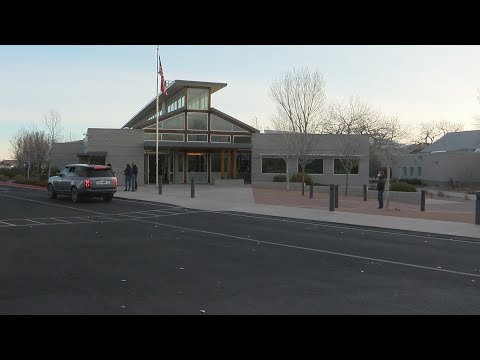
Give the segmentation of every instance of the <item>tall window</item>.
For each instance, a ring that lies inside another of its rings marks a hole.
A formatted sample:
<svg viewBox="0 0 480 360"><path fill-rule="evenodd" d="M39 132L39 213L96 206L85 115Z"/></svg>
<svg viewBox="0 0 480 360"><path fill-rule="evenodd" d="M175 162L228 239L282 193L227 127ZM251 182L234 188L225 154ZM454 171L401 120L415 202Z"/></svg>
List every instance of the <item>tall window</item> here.
<svg viewBox="0 0 480 360"><path fill-rule="evenodd" d="M421 174L421 167L419 167L417 168L418 172L418 175L420 178Z"/></svg>
<svg viewBox="0 0 480 360"><path fill-rule="evenodd" d="M208 130L208 114L206 113L201 113L189 112L188 115L188 129L193 130Z"/></svg>
<svg viewBox="0 0 480 360"><path fill-rule="evenodd" d="M339 159L334 159L334 174L346 174L346 171L344 166L341 160ZM356 161L356 165L351 169L350 174L351 175L358 175L359 171L359 163L357 159Z"/></svg>
<svg viewBox="0 0 480 360"><path fill-rule="evenodd" d="M170 112L174 111L181 108L185 106L185 98L184 93L185 92L181 91L179 93L167 101L167 113Z"/></svg>
<svg viewBox="0 0 480 360"><path fill-rule="evenodd" d="M208 104L209 90L207 89L188 88L187 91L188 91L187 95L188 101L188 109L197 110L208 110Z"/></svg>
<svg viewBox="0 0 480 360"><path fill-rule="evenodd" d="M306 165L305 170L306 174L323 174L323 159L315 159L310 162L310 163ZM298 172L300 173L302 172L302 168L300 164L298 164Z"/></svg>
<svg viewBox="0 0 480 360"><path fill-rule="evenodd" d="M413 176L414 172L414 167L410 167L410 176Z"/></svg>
<svg viewBox="0 0 480 360"><path fill-rule="evenodd" d="M406 171L407 168L406 167L402 167L402 176L406 176L407 174L407 169Z"/></svg>
<svg viewBox="0 0 480 360"><path fill-rule="evenodd" d="M285 160L281 158L271 157L262 157L262 173L286 173L286 165Z"/></svg>

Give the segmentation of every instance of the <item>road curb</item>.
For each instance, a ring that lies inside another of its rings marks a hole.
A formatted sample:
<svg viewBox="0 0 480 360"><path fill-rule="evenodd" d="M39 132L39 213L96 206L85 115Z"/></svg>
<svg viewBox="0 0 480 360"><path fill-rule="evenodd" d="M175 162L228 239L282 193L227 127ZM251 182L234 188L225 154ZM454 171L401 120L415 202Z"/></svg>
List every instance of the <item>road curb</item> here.
<svg viewBox="0 0 480 360"><path fill-rule="evenodd" d="M32 189L37 190L41 190L46 191L47 189L46 187L33 185L23 184L14 183L6 182L0 182L0 186L6 186L20 188Z"/></svg>

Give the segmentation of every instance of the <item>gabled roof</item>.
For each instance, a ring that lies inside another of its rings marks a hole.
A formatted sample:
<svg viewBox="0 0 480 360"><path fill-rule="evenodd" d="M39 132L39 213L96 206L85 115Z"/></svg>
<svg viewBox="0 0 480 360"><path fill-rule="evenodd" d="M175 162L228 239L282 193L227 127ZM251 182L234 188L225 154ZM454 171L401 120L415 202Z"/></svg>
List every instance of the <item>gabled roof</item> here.
<svg viewBox="0 0 480 360"><path fill-rule="evenodd" d="M419 152L423 153L441 152L464 151L474 151L480 148L480 130L474 130L472 131L468 131L456 132L448 133L438 140L424 149Z"/></svg>

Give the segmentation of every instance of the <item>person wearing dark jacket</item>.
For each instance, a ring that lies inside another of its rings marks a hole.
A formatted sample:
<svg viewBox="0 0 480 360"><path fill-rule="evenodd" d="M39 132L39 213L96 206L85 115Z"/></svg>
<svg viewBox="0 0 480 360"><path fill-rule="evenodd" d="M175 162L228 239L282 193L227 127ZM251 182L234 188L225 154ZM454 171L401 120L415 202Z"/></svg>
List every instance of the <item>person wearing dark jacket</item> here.
<svg viewBox="0 0 480 360"><path fill-rule="evenodd" d="M127 164L125 171L124 169L125 181L125 190L123 191L130 191L131 181L132 169L130 165L131 164Z"/></svg>
<svg viewBox="0 0 480 360"><path fill-rule="evenodd" d="M136 191L137 189L137 181L138 169L135 163L132 163L132 189L133 187Z"/></svg>
<svg viewBox="0 0 480 360"><path fill-rule="evenodd" d="M379 203L378 209L382 209L383 207L383 196L385 188L385 184L386 180L384 175L382 171L379 171L378 176L377 188L378 194L378 205Z"/></svg>

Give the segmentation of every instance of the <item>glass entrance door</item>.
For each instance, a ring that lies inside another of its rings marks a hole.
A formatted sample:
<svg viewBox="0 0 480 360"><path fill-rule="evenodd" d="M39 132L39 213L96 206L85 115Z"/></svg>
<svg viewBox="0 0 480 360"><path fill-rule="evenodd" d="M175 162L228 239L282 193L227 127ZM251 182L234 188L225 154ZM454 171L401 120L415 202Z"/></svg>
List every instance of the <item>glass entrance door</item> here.
<svg viewBox="0 0 480 360"><path fill-rule="evenodd" d="M187 182L190 183L193 176L196 183L208 183L208 166L207 168L208 160L208 153L195 153L191 152L187 154Z"/></svg>

